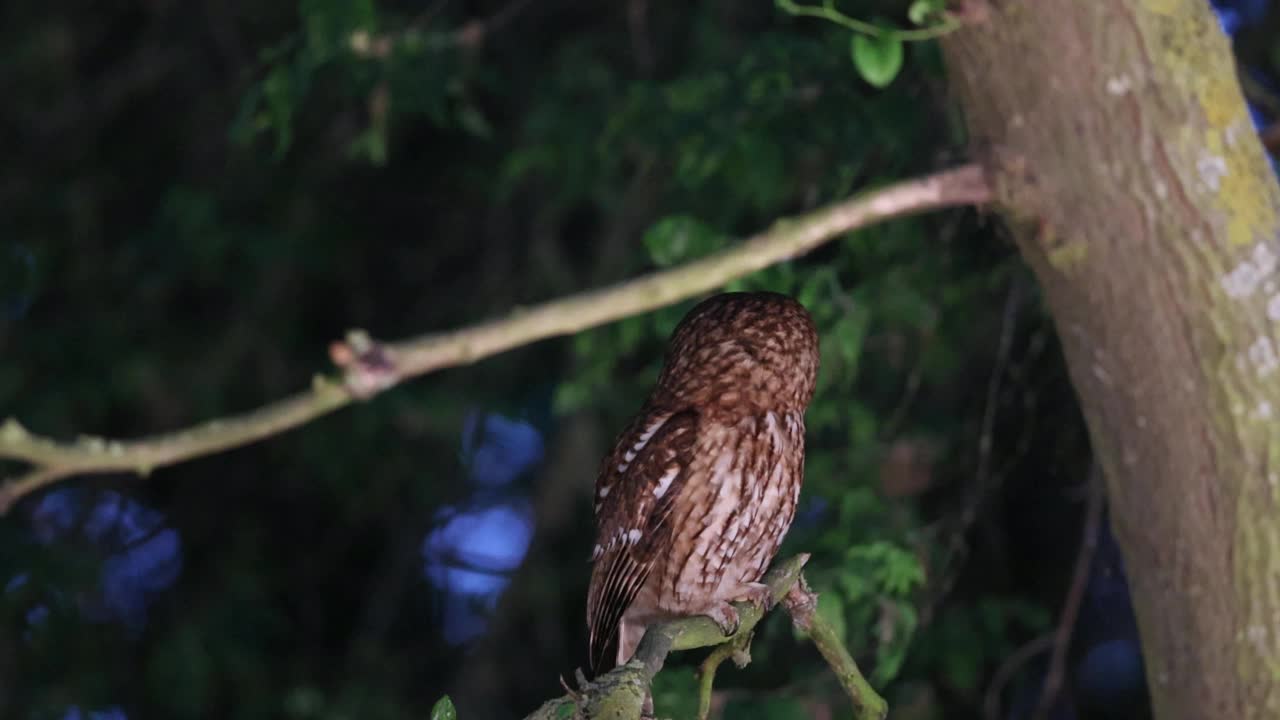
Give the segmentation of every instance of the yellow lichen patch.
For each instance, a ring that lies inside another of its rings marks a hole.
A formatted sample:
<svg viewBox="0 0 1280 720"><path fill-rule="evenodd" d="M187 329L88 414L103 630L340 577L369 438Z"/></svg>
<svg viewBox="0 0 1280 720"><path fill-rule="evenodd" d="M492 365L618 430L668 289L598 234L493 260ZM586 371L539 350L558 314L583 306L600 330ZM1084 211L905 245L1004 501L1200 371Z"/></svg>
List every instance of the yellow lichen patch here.
<svg viewBox="0 0 1280 720"><path fill-rule="evenodd" d="M1215 72L1206 74L1197 98L1209 127L1220 130L1225 129L1237 121L1247 116L1244 100L1235 81L1234 75L1224 74L1221 67Z"/></svg>
<svg viewBox="0 0 1280 720"><path fill-rule="evenodd" d="M1156 49L1160 50L1167 68L1193 71L1175 79L1197 81L1218 70L1216 59L1219 48L1213 46L1213 40L1223 41L1220 31L1212 14L1188 9L1186 0L1169 0L1167 9L1151 7L1153 14L1157 16L1151 29L1155 32ZM1148 0L1148 5L1162 6L1161 0Z"/></svg>
<svg viewBox="0 0 1280 720"><path fill-rule="evenodd" d="M1047 256L1051 265L1060 272L1067 273L1074 269L1084 262L1087 257L1088 244L1082 239L1074 239L1057 246L1050 250Z"/></svg>
<svg viewBox="0 0 1280 720"><path fill-rule="evenodd" d="M1233 246L1248 245L1262 238L1273 236L1280 225L1276 210L1276 199L1270 191L1271 183L1265 181L1271 172L1256 142L1224 142L1223 131L1209 131L1207 138L1216 141L1205 145L1219 148L1224 159L1226 171L1221 175L1217 192L1217 200L1225 210L1228 242ZM1240 125L1233 125L1224 132L1229 133Z"/></svg>
<svg viewBox="0 0 1280 720"><path fill-rule="evenodd" d="M1190 159L1183 165L1194 169L1196 181L1188 185L1211 196L1219 211L1220 226L1232 246L1245 246L1274 235L1280 228L1280 216L1276 211L1280 200L1273 191L1273 184L1269 181L1272 171L1254 134L1251 122L1245 113L1243 98L1233 90L1212 100L1206 99L1217 91L1205 85L1207 96L1198 96L1208 127L1197 131L1186 125L1175 137L1179 156ZM1231 116L1236 118L1223 125L1218 124Z"/></svg>
<svg viewBox="0 0 1280 720"><path fill-rule="evenodd" d="M1179 11L1179 0L1146 0L1141 4L1151 13L1163 16L1175 16Z"/></svg>

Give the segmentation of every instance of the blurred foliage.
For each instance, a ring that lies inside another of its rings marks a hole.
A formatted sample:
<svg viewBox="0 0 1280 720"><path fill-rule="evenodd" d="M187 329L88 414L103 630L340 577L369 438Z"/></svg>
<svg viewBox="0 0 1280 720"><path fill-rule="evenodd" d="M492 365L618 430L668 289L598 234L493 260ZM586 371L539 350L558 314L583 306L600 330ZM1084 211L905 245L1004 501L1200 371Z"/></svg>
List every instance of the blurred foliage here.
<svg viewBox="0 0 1280 720"><path fill-rule="evenodd" d="M458 326L511 308L701 257L785 216L948 163L965 140L945 102L938 49L925 41L859 50L848 30L757 3L418 2L309 0L288 4L154 2L102 8L58 1L5 7L4 122L17 138L0 190L8 230L0 254L0 406L39 433L138 436L245 409L301 388L324 365L324 345L352 325L389 338ZM134 479L79 479L87 501L111 487L162 511L184 541L183 573L154 603L139 633L79 616L106 553L77 535L40 543L37 498L0 523L0 584L22 572L30 580L0 597L0 717L54 717L68 706L125 708L131 718L453 718L484 717L519 716L561 690L556 676L582 664L590 486L597 461L655 378L664 340L694 301L439 374L274 440ZM928 697L914 717L978 717L985 683L1008 652L1047 626L1077 542L1072 518L1057 525L1030 560L1007 542L1005 488L1066 488L1080 481L1088 448L1048 324L1009 246L973 211L902 220L851 234L816 252L731 284L794 294L811 309L822 334L822 375L808 419L809 456L801 512L782 553L813 552L807 575L875 684L897 699ZM530 498L536 510L534 545L497 606L485 606L490 634L461 648L445 641L446 599L422 574L421 540L455 510ZM748 669L722 669L717 685L725 718L807 718L845 703L817 654L775 616L759 628ZM465 416L475 407L526 420L548 436L546 464L504 488L471 488L458 448ZM696 705L691 656L673 660L654 688L658 709L684 719ZM840 4L852 18L894 17L901 27L934 23L938 4L858 0Z"/></svg>
<svg viewBox="0 0 1280 720"><path fill-rule="evenodd" d="M445 696L435 704L430 715L431 720L457 720L457 713L449 697Z"/></svg>

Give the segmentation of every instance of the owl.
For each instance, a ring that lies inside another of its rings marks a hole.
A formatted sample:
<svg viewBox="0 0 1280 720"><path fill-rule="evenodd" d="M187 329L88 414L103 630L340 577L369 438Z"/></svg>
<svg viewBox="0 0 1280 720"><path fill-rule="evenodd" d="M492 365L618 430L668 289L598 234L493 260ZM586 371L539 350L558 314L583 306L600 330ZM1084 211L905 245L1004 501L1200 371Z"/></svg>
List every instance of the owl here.
<svg viewBox="0 0 1280 720"><path fill-rule="evenodd" d="M598 470L594 496L597 531L587 603L590 667L596 675L630 659L648 625L684 616L707 615L729 635L738 627L737 613L730 603L747 600L764 606L770 599L767 587L759 582L792 522L803 476L805 411L814 393L819 360L817 331L806 308L785 295L760 292L720 294L700 303L685 316L672 335L658 381L636 418L622 433Z"/></svg>

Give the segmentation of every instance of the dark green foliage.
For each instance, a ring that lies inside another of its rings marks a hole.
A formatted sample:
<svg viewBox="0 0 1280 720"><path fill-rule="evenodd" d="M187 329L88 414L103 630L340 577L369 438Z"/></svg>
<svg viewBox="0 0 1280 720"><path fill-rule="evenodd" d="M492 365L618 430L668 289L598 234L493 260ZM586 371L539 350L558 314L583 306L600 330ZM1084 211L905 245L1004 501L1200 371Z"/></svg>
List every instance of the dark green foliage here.
<svg viewBox="0 0 1280 720"><path fill-rule="evenodd" d="M652 690L656 714L661 717L682 718L691 718L696 717L698 706L698 677L693 667L675 667L660 674L655 678Z"/></svg>
<svg viewBox="0 0 1280 720"><path fill-rule="evenodd" d="M325 345L354 325L386 338L462 326L508 309L702 257L782 218L939 165L958 154L959 135L944 111L936 49L917 43L875 50L886 89L869 88L850 63L850 33L758 3L651 4L643 29L629 24L625 4L417 3L303 0L295 7L241 3L105 12L60 2L4 10L12 67L5 76L18 142L0 192L7 227L0 252L0 407L40 433L139 436L250 408L300 389L327 367ZM557 677L582 664L590 483L599 457L657 374L664 340L693 301L440 374L264 443L135 479L114 477L76 480L90 498L111 487L162 511L184 541L181 578L153 604L137 634L79 617L78 593L94 588L102 551L82 542L33 543L30 502L0 523L0 588L17 571L31 576L21 590L0 595L0 692L0 716L35 717L67 707L124 706L133 718L454 718L453 697L463 718L516 717L561 691ZM975 581L957 583L952 540L975 534L960 518L972 502L990 511L995 486L1021 469L1016 432L995 444L990 477L977 487L978 437L1008 289L1020 273L1008 249L970 212L952 212L870 228L729 286L791 293L811 308L822 333L822 376L811 414L804 506L783 553L813 552L807 576L878 687L944 687L949 718L977 711L972 695L1010 648L1046 625L1045 598L1014 597L999 569L982 566ZM443 640L444 599L423 577L419 547L448 506L529 500L538 512L533 548L491 617L492 636L459 649ZM721 669L728 718L799 718L845 702L817 656L776 617L760 628L747 670ZM458 448L467 411L478 408L525 419L547 434L548 459L541 471L495 491L470 488ZM1004 378L996 413L1019 427L1022 398L1040 383L1064 388L1058 366L1029 358L1030 337L1046 332L1033 297L1024 298L1015 321L1017 379ZM691 659L674 659L654 690L660 708L683 719L697 706ZM1084 452L1069 400L1041 454L1068 473ZM43 603L51 614L23 640L26 612ZM920 461L904 476L891 461L904 446ZM866 18L886 3L849 3L848 12ZM914 5L911 20L919 23L938 7Z"/></svg>

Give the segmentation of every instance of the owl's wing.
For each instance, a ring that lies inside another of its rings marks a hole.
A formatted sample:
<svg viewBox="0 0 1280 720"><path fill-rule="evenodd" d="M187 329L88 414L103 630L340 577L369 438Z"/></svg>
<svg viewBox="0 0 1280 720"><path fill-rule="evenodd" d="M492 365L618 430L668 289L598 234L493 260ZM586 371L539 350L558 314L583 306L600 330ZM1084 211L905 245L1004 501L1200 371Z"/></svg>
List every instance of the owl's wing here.
<svg viewBox="0 0 1280 720"><path fill-rule="evenodd" d="M692 410L667 415L643 414L622 436L600 470L596 489L597 543L593 552L594 565L588 595L587 613L591 668L596 674L612 668L621 618L646 580L657 556L669 545L670 530L666 521L687 476L697 435L698 416Z"/></svg>

